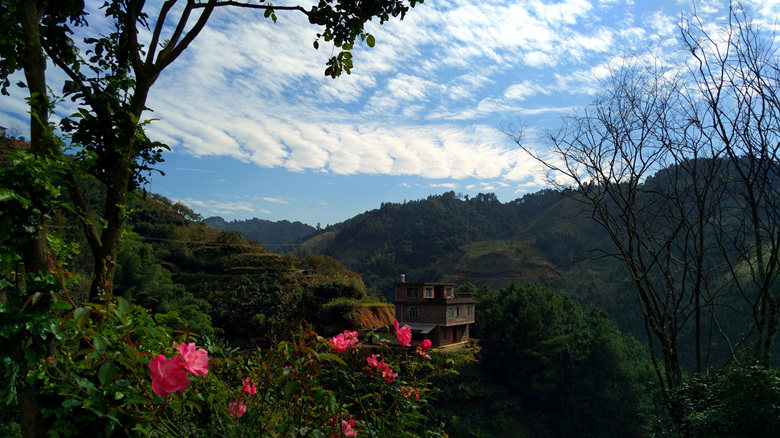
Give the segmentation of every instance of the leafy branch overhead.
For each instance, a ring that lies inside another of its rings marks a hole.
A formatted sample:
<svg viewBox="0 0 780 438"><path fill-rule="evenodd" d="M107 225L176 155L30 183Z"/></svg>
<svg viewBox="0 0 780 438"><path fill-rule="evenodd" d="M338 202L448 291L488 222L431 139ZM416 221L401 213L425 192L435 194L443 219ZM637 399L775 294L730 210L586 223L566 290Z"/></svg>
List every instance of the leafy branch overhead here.
<svg viewBox="0 0 780 438"><path fill-rule="evenodd" d="M375 47L375 37L364 30L365 23L377 17L381 25L392 18L403 19L408 11L425 0L409 0L408 4L401 0L392 0L353 2L348 2L329 0L322 0L308 10L301 6L276 5L261 0L257 3L229 0L227 1L191 2L193 8L211 8L221 6L230 6L264 10L264 17L277 21L276 11L297 11L306 15L311 24L324 27L323 31L317 34L317 39L313 43L314 49L319 49L320 45L319 41L332 42L334 46L342 49L339 53L333 56L328 60L325 75L334 78L340 76L342 72L350 74L353 67L351 51L358 37L370 47ZM165 3L176 3L176 0L169 1ZM157 37L159 32L154 32Z"/></svg>

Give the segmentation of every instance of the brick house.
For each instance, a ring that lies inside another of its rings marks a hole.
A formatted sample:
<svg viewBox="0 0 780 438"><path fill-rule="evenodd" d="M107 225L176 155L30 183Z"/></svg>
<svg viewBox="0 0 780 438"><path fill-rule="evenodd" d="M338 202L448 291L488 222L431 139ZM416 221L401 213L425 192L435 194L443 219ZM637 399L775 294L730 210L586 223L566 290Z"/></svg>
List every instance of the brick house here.
<svg viewBox="0 0 780 438"><path fill-rule="evenodd" d="M455 283L406 283L402 275L401 283L395 283L395 316L401 325L407 324L412 327L413 343L418 343L425 339L430 339L433 346L442 346L465 341L469 339L469 325L475 322L475 299L468 297L454 298Z"/></svg>

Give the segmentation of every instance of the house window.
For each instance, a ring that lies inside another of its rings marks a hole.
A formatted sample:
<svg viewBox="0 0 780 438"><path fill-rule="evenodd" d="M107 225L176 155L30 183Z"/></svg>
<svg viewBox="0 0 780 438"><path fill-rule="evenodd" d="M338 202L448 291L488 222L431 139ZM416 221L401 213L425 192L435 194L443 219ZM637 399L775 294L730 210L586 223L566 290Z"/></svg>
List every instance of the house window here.
<svg viewBox="0 0 780 438"><path fill-rule="evenodd" d="M467 309L467 316L473 316L473 306L468 306Z"/></svg>
<svg viewBox="0 0 780 438"><path fill-rule="evenodd" d="M407 287L406 294L407 294L407 298L417 298L418 296L418 288L416 287Z"/></svg>
<svg viewBox="0 0 780 438"><path fill-rule="evenodd" d="M447 340L447 329L445 328L442 332L441 340L445 341Z"/></svg>
<svg viewBox="0 0 780 438"><path fill-rule="evenodd" d="M452 297L453 293L453 291L452 287L448 287L444 290L446 291L446 297Z"/></svg>
<svg viewBox="0 0 780 438"><path fill-rule="evenodd" d="M449 307L448 310L448 317L450 318L454 318L455 316L455 308L453 307Z"/></svg>
<svg viewBox="0 0 780 438"><path fill-rule="evenodd" d="M407 317L410 318L418 318L419 316L419 312L417 307L409 307L411 308L407 308Z"/></svg>
<svg viewBox="0 0 780 438"><path fill-rule="evenodd" d="M433 298L433 288L431 287L426 287L425 290L425 298Z"/></svg>

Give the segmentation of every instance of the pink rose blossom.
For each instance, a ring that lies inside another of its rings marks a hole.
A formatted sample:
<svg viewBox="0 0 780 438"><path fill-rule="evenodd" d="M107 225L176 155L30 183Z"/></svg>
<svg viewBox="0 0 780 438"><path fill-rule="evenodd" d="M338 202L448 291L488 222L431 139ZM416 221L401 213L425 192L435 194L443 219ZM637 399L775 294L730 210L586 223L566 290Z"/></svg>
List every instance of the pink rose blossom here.
<svg viewBox="0 0 780 438"><path fill-rule="evenodd" d="M341 353L345 352L350 345L348 341L344 339L343 334L339 334L329 340L332 347L336 352Z"/></svg>
<svg viewBox="0 0 780 438"><path fill-rule="evenodd" d="M432 344L430 340L428 339L424 339L418 346L416 350L416 353L421 356L429 360L431 359L430 355L429 355L425 352L430 348Z"/></svg>
<svg viewBox="0 0 780 438"><path fill-rule="evenodd" d="M354 420L350 414L350 420L341 420L342 429L342 433L346 436L357 436L357 432L353 428L356 424ZM334 419L329 417L329 421L331 424L334 423Z"/></svg>
<svg viewBox="0 0 780 438"><path fill-rule="evenodd" d="M183 344L179 346L179 353L184 363L184 367L187 371L196 376L205 376L208 372L208 352L202 348L196 349L196 343L190 343L188 344Z"/></svg>
<svg viewBox="0 0 780 438"><path fill-rule="evenodd" d="M255 394L256 392L256 385L255 383L251 383L251 381L249 377L245 378L242 383L242 391L248 395Z"/></svg>
<svg viewBox="0 0 780 438"><path fill-rule="evenodd" d="M355 331L351 331L345 330L344 332L330 339L329 341L332 346L338 353L342 353L346 351L351 346L354 350L358 341L358 333Z"/></svg>
<svg viewBox="0 0 780 438"><path fill-rule="evenodd" d="M411 328L408 324L404 326L399 328L399 324L397 320L394 320L394 325L396 332L398 343L403 346L410 346L411 338L412 340Z"/></svg>
<svg viewBox="0 0 780 438"><path fill-rule="evenodd" d="M389 384L393 382L397 376L397 373L394 373L390 367L383 363L384 367L381 371L382 371L382 376L384 379L386 384Z"/></svg>
<svg viewBox="0 0 780 438"><path fill-rule="evenodd" d="M358 342L358 332L356 331L351 331L345 330L342 335L343 335L344 339L350 342L351 346L355 347Z"/></svg>
<svg viewBox="0 0 780 438"><path fill-rule="evenodd" d="M229 415L238 418L242 417L246 412L247 408L240 400L237 401L229 404Z"/></svg>
<svg viewBox="0 0 780 438"><path fill-rule="evenodd" d="M374 354L370 356L366 358L366 359L368 363L371 368L380 368L380 362L376 359L381 356L378 354ZM384 359L382 359L382 364L384 361Z"/></svg>
<svg viewBox="0 0 780 438"><path fill-rule="evenodd" d="M366 359L370 367L376 369L377 371L382 373L382 377L384 378L386 383L389 384L393 382L397 376L397 373L394 373L392 369L386 364L384 359L378 361L379 354L374 354L366 358Z"/></svg>
<svg viewBox="0 0 780 438"><path fill-rule="evenodd" d="M152 376L152 388L155 393L164 397L172 393L185 390L189 386L189 381L187 373L184 369L181 357L175 356L169 360L161 354L150 361L149 366Z"/></svg>
<svg viewBox="0 0 780 438"><path fill-rule="evenodd" d="M352 428L355 424L355 423L351 416L349 421L344 420L340 421L342 422L342 431L345 436L357 436L357 434L356 430Z"/></svg>

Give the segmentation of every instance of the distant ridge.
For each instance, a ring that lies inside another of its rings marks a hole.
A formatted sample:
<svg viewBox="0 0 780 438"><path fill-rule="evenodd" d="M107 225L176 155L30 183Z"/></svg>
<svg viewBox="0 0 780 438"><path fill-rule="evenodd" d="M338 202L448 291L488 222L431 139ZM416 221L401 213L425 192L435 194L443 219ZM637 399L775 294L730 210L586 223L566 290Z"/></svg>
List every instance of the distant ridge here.
<svg viewBox="0 0 780 438"><path fill-rule="evenodd" d="M283 245L294 242L302 237L307 236L318 230L311 226L298 221L292 222L286 220L278 221L277 222L255 218L247 220L235 220L227 222L220 216L205 218L202 222L209 227L221 230L238 232L246 239L259 242L265 246L270 247Z"/></svg>

